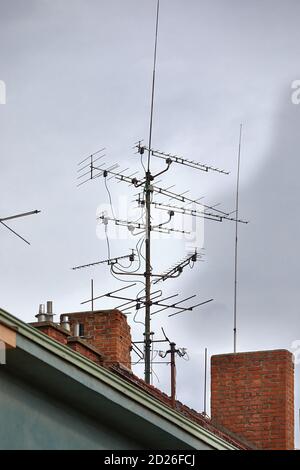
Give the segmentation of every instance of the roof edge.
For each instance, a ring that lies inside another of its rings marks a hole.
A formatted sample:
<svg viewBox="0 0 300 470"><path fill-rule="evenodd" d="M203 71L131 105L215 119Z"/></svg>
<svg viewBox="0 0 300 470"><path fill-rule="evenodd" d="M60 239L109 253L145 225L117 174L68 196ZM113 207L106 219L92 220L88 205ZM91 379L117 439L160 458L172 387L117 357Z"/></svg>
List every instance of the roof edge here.
<svg viewBox="0 0 300 470"><path fill-rule="evenodd" d="M165 405L158 400L134 386L107 369L94 363L80 354L78 354L68 347L58 342L4 310L0 307L0 322L4 316L5 322L8 326L17 327L17 334L21 335L33 341L62 359L71 363L105 383L124 395L141 405L145 406L153 412L170 421L197 439L203 440L204 442L218 450L239 450L237 447L209 431L196 424L191 420Z"/></svg>

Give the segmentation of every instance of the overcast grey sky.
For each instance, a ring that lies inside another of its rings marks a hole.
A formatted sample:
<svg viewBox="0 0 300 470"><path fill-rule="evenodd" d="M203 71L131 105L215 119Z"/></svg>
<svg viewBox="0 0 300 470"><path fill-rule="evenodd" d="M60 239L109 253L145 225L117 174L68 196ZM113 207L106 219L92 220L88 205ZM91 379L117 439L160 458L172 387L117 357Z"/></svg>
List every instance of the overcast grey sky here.
<svg viewBox="0 0 300 470"><path fill-rule="evenodd" d="M43 210L39 216L17 221L10 225L31 240L30 248L2 228L1 233L1 307L26 321L32 321L40 303L53 299L56 314L80 309L80 302L89 296L89 280L94 277L96 294L120 287L119 282L111 278L105 266L89 271L71 272L71 266L104 258L107 254L105 241L96 237L96 210L108 200L102 178L77 190L76 185L76 166L79 159L105 146L107 162L141 169L131 147L137 139L148 138L148 128L155 8L155 0L19 0L0 1L0 79L7 84L7 104L0 105L2 216L33 209ZM205 194L205 203L221 202L223 208L233 210L239 122L244 124L241 171L240 214L252 223L239 229L238 351L292 347L293 341L300 340L299 297L299 180L298 145L300 106L291 103L291 82L299 78L300 6L298 0L184 0L161 0L161 7L153 143L155 147L230 170L230 176L208 175L173 166L165 185L176 183L178 193L189 189L196 198ZM176 343L189 349L190 361L178 360L178 398L197 409L202 410L203 350L207 346L210 354L232 352L234 224L205 222L205 261L165 286L166 295L176 292L186 296L197 292L202 300L213 297L215 301L200 310L169 319L164 311L152 324L158 336L161 324ZM153 264L160 270L184 255L185 242L166 238L155 243ZM135 244L130 241L112 240L112 254L121 255ZM115 204L129 192L126 186L109 182ZM159 388L169 391L168 367L160 366L156 371L160 379ZM130 320L136 339L142 331ZM299 383L299 365L296 369L296 391ZM111 303L98 303L99 308L112 307ZM131 189L129 201L136 194ZM300 404L296 393L296 408Z"/></svg>

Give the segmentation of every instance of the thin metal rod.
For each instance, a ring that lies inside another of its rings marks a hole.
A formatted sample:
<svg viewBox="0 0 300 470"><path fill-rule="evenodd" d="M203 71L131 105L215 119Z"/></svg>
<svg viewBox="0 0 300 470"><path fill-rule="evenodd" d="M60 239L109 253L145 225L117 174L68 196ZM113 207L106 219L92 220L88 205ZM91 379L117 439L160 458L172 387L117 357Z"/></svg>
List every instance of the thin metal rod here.
<svg viewBox="0 0 300 470"><path fill-rule="evenodd" d="M92 154L91 154L86 157L81 161L78 163L76 164L79 166L85 162L87 160L96 155L105 150L105 146L104 148L100 149Z"/></svg>
<svg viewBox="0 0 300 470"><path fill-rule="evenodd" d="M157 54L157 44L158 36L159 14L159 10L160 2L161 1L157 0L156 20L155 39L154 51L153 70L152 80L151 101L150 121L149 130L149 148L148 153L147 170L149 173L150 167L151 147L152 143L152 139L153 119L154 101L155 89L156 64Z"/></svg>
<svg viewBox="0 0 300 470"><path fill-rule="evenodd" d="M223 215L228 216L229 214L225 212L218 209L215 209L215 206L210 206L199 202L198 203L199 199L195 200L193 200L181 194L174 193L166 189L160 187L154 186L153 185L153 190L155 193L163 195L168 197L172 199L178 200L185 203L191 203L199 205L207 209L210 209Z"/></svg>
<svg viewBox="0 0 300 470"><path fill-rule="evenodd" d="M2 221L0 221L0 223L15 235L21 239L22 240L29 245L30 245L30 242L28 241L15 231L12 229Z"/></svg>
<svg viewBox="0 0 300 470"><path fill-rule="evenodd" d="M125 306L129 304L135 304L139 302L139 301L143 301L144 298L145 300L145 296L140 296L142 297L136 297L135 299L131 299L127 301L127 302L120 305L116 307L116 309L120 309L120 308ZM150 295L159 294L154 297L151 298L154 299L158 298L162 295L162 291L161 290L157 290L157 291L152 292L152 294ZM132 308L132 306L130 306L125 309Z"/></svg>
<svg viewBox="0 0 300 470"><path fill-rule="evenodd" d="M209 299L209 300L202 302L198 304L194 305L190 307L184 308L178 312L176 312L172 314L168 315L168 317L171 317L184 312L187 311L191 311L197 307L200 306L204 305L212 301L213 301L213 299Z"/></svg>
<svg viewBox="0 0 300 470"><path fill-rule="evenodd" d="M28 212L25 213L22 213L7 217L3 218L0 218L0 220L1 222L10 220L23 217L32 215L40 213L42 211L36 210Z"/></svg>
<svg viewBox="0 0 300 470"><path fill-rule="evenodd" d="M79 173L83 171L84 169L88 168L90 169L93 164L100 159L104 158L105 155L101 155L103 156L100 156L95 159L93 159L92 155L90 158L90 162L86 164L77 170L77 173Z"/></svg>
<svg viewBox="0 0 300 470"><path fill-rule="evenodd" d="M207 348L205 348L205 354L204 371L204 402L203 411L206 416L207 412L207 376Z"/></svg>
<svg viewBox="0 0 300 470"><path fill-rule="evenodd" d="M152 342L154 343L158 343L167 342L165 341L170 342L167 340L154 340ZM135 341L131 343L138 344L144 344L144 341Z"/></svg>
<svg viewBox="0 0 300 470"><path fill-rule="evenodd" d="M155 202L152 202L155 208L164 211L168 211L172 210L176 213L191 216L203 218L214 221L221 222L224 220L227 220L241 223L248 224L248 222L241 219L237 219L234 217L224 216L205 211L205 210L201 211L194 209L186 209L186 207L172 206L174 205ZM236 213L235 209L232 213Z"/></svg>
<svg viewBox="0 0 300 470"><path fill-rule="evenodd" d="M136 283L134 283L124 287L118 289L102 295L96 297L95 296L93 300L96 300L107 296L123 290L127 289L136 285ZM88 299L88 300L81 302L81 305L88 303L92 301L92 299Z"/></svg>
<svg viewBox="0 0 300 470"><path fill-rule="evenodd" d="M234 353L236 353L237 347L237 288L238 266L238 227L239 205L239 192L240 170L240 161L241 153L242 133L243 127L241 123L240 128L239 138L238 157L237 173L236 190L236 209L235 238L235 250L234 273L234 315L233 338L233 347Z"/></svg>
<svg viewBox="0 0 300 470"><path fill-rule="evenodd" d="M173 305L177 305L181 303L191 299L197 296L195 295L193 295L180 301ZM152 313L151 315L153 315L169 308L171 307L165 307ZM180 294L176 294L176 296L178 295Z"/></svg>
<svg viewBox="0 0 300 470"><path fill-rule="evenodd" d="M84 268L91 267L98 265L107 263L108 265L111 263L116 263L121 259L126 259L133 255L131 254L129 255L125 255L117 257L99 261L83 265L77 266L72 268L72 270L76 270Z"/></svg>

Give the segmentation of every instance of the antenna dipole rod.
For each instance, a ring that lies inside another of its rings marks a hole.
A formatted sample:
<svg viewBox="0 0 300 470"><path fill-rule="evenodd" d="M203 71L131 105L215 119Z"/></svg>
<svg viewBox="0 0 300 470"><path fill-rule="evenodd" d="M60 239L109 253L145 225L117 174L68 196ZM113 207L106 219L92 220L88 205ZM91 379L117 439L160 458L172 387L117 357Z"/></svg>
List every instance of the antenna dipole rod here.
<svg viewBox="0 0 300 470"><path fill-rule="evenodd" d="M0 219L1 222L23 217L32 215L40 213L42 211L36 210L28 212L22 213L21 213L7 217L1 218Z"/></svg>
<svg viewBox="0 0 300 470"><path fill-rule="evenodd" d="M241 147L242 141L242 134L243 126L241 123L240 126L239 140L238 155L237 173L236 190L236 208L235 237L235 254L234 277L234 324L233 331L234 353L236 353L237 347L237 287L238 265L238 221L237 221L239 213L239 192L240 170Z"/></svg>
<svg viewBox="0 0 300 470"><path fill-rule="evenodd" d="M149 136L149 143L148 154L147 169L149 172L150 168L150 163L151 151L152 139L153 117L154 104L155 86L156 67L157 51L158 30L159 20L159 12L160 0L157 0L156 20L155 41L154 50L153 71L152 80L151 101L150 117Z"/></svg>

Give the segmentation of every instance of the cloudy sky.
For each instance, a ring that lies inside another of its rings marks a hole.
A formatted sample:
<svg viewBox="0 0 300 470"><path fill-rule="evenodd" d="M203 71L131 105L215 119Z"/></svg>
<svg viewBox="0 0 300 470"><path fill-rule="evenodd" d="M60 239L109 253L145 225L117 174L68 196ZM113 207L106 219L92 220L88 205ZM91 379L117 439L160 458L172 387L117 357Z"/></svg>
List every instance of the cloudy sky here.
<svg viewBox="0 0 300 470"><path fill-rule="evenodd" d="M155 0L13 0L9 2L0 0L0 79L6 83L6 105L0 105L1 205L1 216L34 209L43 211L40 215L14 222L10 225L31 241L30 248L2 227L1 232L1 307L25 321L32 321L40 303L53 300L56 314L81 310L80 302L89 297L89 279L94 278L96 294L121 287L104 265L91 270L71 271L72 266L107 258L107 251L102 226L96 225L96 212L108 206L108 197L102 178L76 189L77 162L102 147L106 148L105 162L142 171L132 147L135 141L148 138L148 130L155 10ZM300 5L297 0L187 0L161 0L161 6L153 138L154 147L229 170L230 176L198 172L174 165L161 185L176 184L174 191L190 190L191 197L205 196L206 204L220 203L223 209L233 210L239 125L244 125L241 168L240 215L251 222L239 230L238 351L284 348L294 351L300 337L299 294L299 234L298 203L300 199L298 149L300 107L292 103L292 81L299 79ZM197 293L200 300L216 299L206 307L171 318L164 312L154 318L152 327L159 339L161 325L178 346L188 348L190 361L178 360L178 398L199 410L203 407L203 371L204 347L210 354L232 352L234 251L234 223L206 222L204 228L205 262L185 271L178 280L165 282L164 295L179 293L182 297ZM185 255L187 240L165 236L154 241L153 268L159 272ZM109 185L116 213L122 217L137 191L111 181ZM138 241L123 230L116 240L110 231L112 255L126 254ZM169 367L162 365L155 368L154 384L169 391ZM131 315L129 319L135 339L140 339L143 327L134 323ZM108 302L98 301L99 309L115 306ZM300 380L298 366L296 370L296 391ZM162 168L156 161L153 169ZM296 393L296 409L300 406Z"/></svg>

